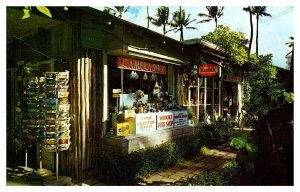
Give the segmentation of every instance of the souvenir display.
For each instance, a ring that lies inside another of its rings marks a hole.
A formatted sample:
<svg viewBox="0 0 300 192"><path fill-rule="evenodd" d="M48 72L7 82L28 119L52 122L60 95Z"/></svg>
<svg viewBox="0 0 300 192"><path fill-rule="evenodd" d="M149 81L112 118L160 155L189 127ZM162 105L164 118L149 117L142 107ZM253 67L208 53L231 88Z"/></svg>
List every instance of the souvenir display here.
<svg viewBox="0 0 300 192"><path fill-rule="evenodd" d="M26 78L25 85L23 105L22 124L22 131L23 135L24 143L28 145L32 145L36 143L39 143L43 141L45 137L44 132L45 134L45 100L44 85L45 83L44 78L39 78L35 76L31 76Z"/></svg>
<svg viewBox="0 0 300 192"><path fill-rule="evenodd" d="M52 152L59 151L68 150L70 143L70 116L69 114L70 106L68 98L69 93L68 90L69 72L68 71L64 72L51 72L45 73L45 78L46 82L45 87L45 94L46 98L45 101L46 108L45 106L46 116L45 121L46 125L45 134L46 135L45 140L45 147L48 151Z"/></svg>

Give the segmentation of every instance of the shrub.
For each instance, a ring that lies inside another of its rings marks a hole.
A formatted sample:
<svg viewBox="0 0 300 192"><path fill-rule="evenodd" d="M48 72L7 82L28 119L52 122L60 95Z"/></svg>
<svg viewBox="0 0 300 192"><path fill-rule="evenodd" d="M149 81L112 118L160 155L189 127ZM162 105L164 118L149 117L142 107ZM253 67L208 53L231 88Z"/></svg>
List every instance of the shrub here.
<svg viewBox="0 0 300 192"><path fill-rule="evenodd" d="M220 143L225 141L229 138L231 134L231 130L233 127L233 125L227 120L221 117L209 124L208 123L204 124L203 128L204 132L202 134L206 135L204 137L208 140L206 141L210 144Z"/></svg>
<svg viewBox="0 0 300 192"><path fill-rule="evenodd" d="M237 163L234 159L230 161L226 162L222 167L219 172L215 173L214 174L210 168L211 167L205 167L203 172L193 178L188 178L183 184L183 185L192 186L217 186L232 185L234 181L234 177L237 171L238 165L237 167Z"/></svg>
<svg viewBox="0 0 300 192"><path fill-rule="evenodd" d="M189 159L195 156L199 152L199 148L200 144L197 142L202 139L197 139L195 135L191 136L187 136L175 139L167 142L161 145L151 148L138 150L127 155L123 156L109 152L102 152L100 159L100 174L102 179L111 184L121 184L128 185L133 184L137 182L144 177L148 176L150 174L158 171L162 168L173 166L178 162L183 159Z"/></svg>

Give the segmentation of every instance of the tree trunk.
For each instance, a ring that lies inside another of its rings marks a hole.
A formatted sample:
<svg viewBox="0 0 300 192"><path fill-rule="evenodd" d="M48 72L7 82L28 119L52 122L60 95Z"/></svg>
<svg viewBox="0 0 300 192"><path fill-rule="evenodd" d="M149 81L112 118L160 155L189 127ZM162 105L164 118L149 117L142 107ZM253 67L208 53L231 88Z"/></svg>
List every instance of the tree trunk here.
<svg viewBox="0 0 300 192"><path fill-rule="evenodd" d="M149 29L149 7L147 5L147 29Z"/></svg>
<svg viewBox="0 0 300 192"><path fill-rule="evenodd" d="M256 17L257 22L256 31L256 55L258 58L258 33L259 19L259 15L257 12Z"/></svg>
<svg viewBox="0 0 300 192"><path fill-rule="evenodd" d="M251 8L249 5L249 9L250 23L250 40L249 44L248 57L250 57L252 44L253 38L253 24L252 15Z"/></svg>
<svg viewBox="0 0 300 192"><path fill-rule="evenodd" d="M217 18L215 18L215 32L217 29L218 23L217 22Z"/></svg>
<svg viewBox="0 0 300 192"><path fill-rule="evenodd" d="M180 7L180 41L183 41L183 25L182 20L183 20L182 16L181 5Z"/></svg>

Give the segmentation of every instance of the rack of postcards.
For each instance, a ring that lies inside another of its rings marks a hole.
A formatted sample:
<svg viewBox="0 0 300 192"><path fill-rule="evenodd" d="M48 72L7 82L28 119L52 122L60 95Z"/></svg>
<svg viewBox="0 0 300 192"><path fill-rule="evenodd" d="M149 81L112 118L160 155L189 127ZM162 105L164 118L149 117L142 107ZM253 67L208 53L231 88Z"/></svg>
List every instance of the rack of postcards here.
<svg viewBox="0 0 300 192"><path fill-rule="evenodd" d="M36 143L40 143L44 140L45 122L45 102L44 81L44 77L30 76L32 77L27 77L25 83L24 98L23 121L22 132L23 138L28 147Z"/></svg>
<svg viewBox="0 0 300 192"><path fill-rule="evenodd" d="M45 148L50 152L54 152L68 150L70 145L70 116L69 112L70 106L68 98L69 93L68 90L69 84L68 86L69 78L69 70L64 72L46 72L45 76L46 110L46 127L45 136L46 134L45 143Z"/></svg>

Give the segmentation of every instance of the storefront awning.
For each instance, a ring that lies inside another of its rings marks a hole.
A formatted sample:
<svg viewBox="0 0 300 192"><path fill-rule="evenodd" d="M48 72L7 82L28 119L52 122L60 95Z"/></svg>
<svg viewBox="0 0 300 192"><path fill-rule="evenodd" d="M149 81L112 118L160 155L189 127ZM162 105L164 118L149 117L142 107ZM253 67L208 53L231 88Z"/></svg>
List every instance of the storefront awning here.
<svg viewBox="0 0 300 192"><path fill-rule="evenodd" d="M129 56L132 57L145 59L151 61L156 61L168 64L177 65L185 65L189 63L186 61L181 60L177 58L172 57L160 54L147 50L141 50L129 45L130 46L124 46L124 48L122 49L112 50L108 51L108 55L109 54L117 56L125 57Z"/></svg>

